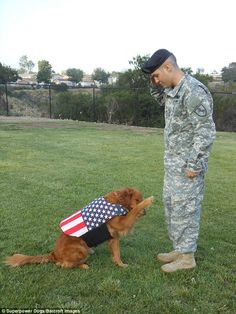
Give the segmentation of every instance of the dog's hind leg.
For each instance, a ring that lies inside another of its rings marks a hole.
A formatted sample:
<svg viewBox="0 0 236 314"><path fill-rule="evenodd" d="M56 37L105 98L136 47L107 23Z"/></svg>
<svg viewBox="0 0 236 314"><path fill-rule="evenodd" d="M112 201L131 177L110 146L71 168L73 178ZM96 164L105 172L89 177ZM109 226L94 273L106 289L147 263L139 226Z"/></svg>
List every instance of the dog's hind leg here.
<svg viewBox="0 0 236 314"><path fill-rule="evenodd" d="M62 261L59 261L55 264L60 267L69 269L74 268L87 269L90 267L85 263L87 259L86 257L84 260L80 260L80 261L76 263L77 262L64 261L66 260Z"/></svg>

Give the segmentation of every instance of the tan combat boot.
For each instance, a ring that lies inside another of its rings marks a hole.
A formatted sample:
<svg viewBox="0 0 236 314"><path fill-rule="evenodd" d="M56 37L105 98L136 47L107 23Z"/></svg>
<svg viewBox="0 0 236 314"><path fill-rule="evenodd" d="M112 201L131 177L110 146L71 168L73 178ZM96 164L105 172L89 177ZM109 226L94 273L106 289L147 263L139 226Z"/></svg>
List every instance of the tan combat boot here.
<svg viewBox="0 0 236 314"><path fill-rule="evenodd" d="M194 253L185 253L181 254L180 254L176 260L168 264L166 264L161 267L161 271L167 273L176 272L174 271L185 269L192 269L196 267L196 261L195 263Z"/></svg>
<svg viewBox="0 0 236 314"><path fill-rule="evenodd" d="M161 253L157 255L157 260L160 262L167 263L175 261L179 256L181 253L177 251L171 251L173 252L165 253Z"/></svg>

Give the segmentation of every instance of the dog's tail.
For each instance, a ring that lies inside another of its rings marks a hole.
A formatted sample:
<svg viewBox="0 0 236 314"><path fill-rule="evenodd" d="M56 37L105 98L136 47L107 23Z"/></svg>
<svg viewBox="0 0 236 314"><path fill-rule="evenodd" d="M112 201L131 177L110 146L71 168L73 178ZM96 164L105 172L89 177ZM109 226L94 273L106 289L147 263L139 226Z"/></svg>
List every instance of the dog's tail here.
<svg viewBox="0 0 236 314"><path fill-rule="evenodd" d="M46 255L33 256L29 256L21 254L15 254L11 256L9 256L5 259L4 263L9 266L15 267L22 266L26 264L41 264L55 261L54 258L52 251L51 253L50 253Z"/></svg>

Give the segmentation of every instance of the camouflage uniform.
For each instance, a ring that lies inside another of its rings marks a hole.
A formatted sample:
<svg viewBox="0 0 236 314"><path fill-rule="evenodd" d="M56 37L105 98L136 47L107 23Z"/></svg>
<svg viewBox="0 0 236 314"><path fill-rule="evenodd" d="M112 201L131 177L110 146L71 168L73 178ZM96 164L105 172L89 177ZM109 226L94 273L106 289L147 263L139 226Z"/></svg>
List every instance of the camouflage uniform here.
<svg viewBox="0 0 236 314"><path fill-rule="evenodd" d="M164 137L165 143L164 166L165 171L164 182L163 197L165 208L165 214L169 236L173 243L173 249L182 253L195 252L197 247L197 240L199 232L200 211L204 193L204 175L207 170L208 158L215 136L215 126L212 118L213 106L213 101L210 93L204 85L189 75L185 75L181 80L178 85L173 88L165 88L155 87L151 88L151 93L161 105L165 105L165 124ZM196 177L191 179L186 176L186 170L195 171L200 174Z"/></svg>

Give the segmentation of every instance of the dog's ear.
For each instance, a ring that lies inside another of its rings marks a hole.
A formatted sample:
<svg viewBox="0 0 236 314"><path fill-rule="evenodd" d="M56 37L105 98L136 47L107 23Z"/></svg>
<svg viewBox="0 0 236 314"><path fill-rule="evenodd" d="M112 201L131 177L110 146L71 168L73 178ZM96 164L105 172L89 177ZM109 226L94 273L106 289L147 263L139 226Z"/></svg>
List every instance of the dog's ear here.
<svg viewBox="0 0 236 314"><path fill-rule="evenodd" d="M133 189L129 188L125 188L119 191L117 191L118 195L118 202L123 205L123 206L129 210L131 209L131 200L134 192Z"/></svg>
<svg viewBox="0 0 236 314"><path fill-rule="evenodd" d="M132 197L133 193L133 189L129 188L125 188L119 191L118 192L120 198L123 199L130 199Z"/></svg>
<svg viewBox="0 0 236 314"><path fill-rule="evenodd" d="M132 201L133 196L135 192L135 190L131 188L123 188L123 189L116 191L111 192L106 195L105 198L108 202L115 203L119 204L123 206L127 209L129 210L132 209L133 206Z"/></svg>
<svg viewBox="0 0 236 314"><path fill-rule="evenodd" d="M135 192L133 188L127 187L129 188L124 189L127 191L128 195L132 197L134 193Z"/></svg>
<svg viewBox="0 0 236 314"><path fill-rule="evenodd" d="M105 199L109 202L112 203L118 203L119 199L119 195L118 191L115 191L111 192L105 195Z"/></svg>

